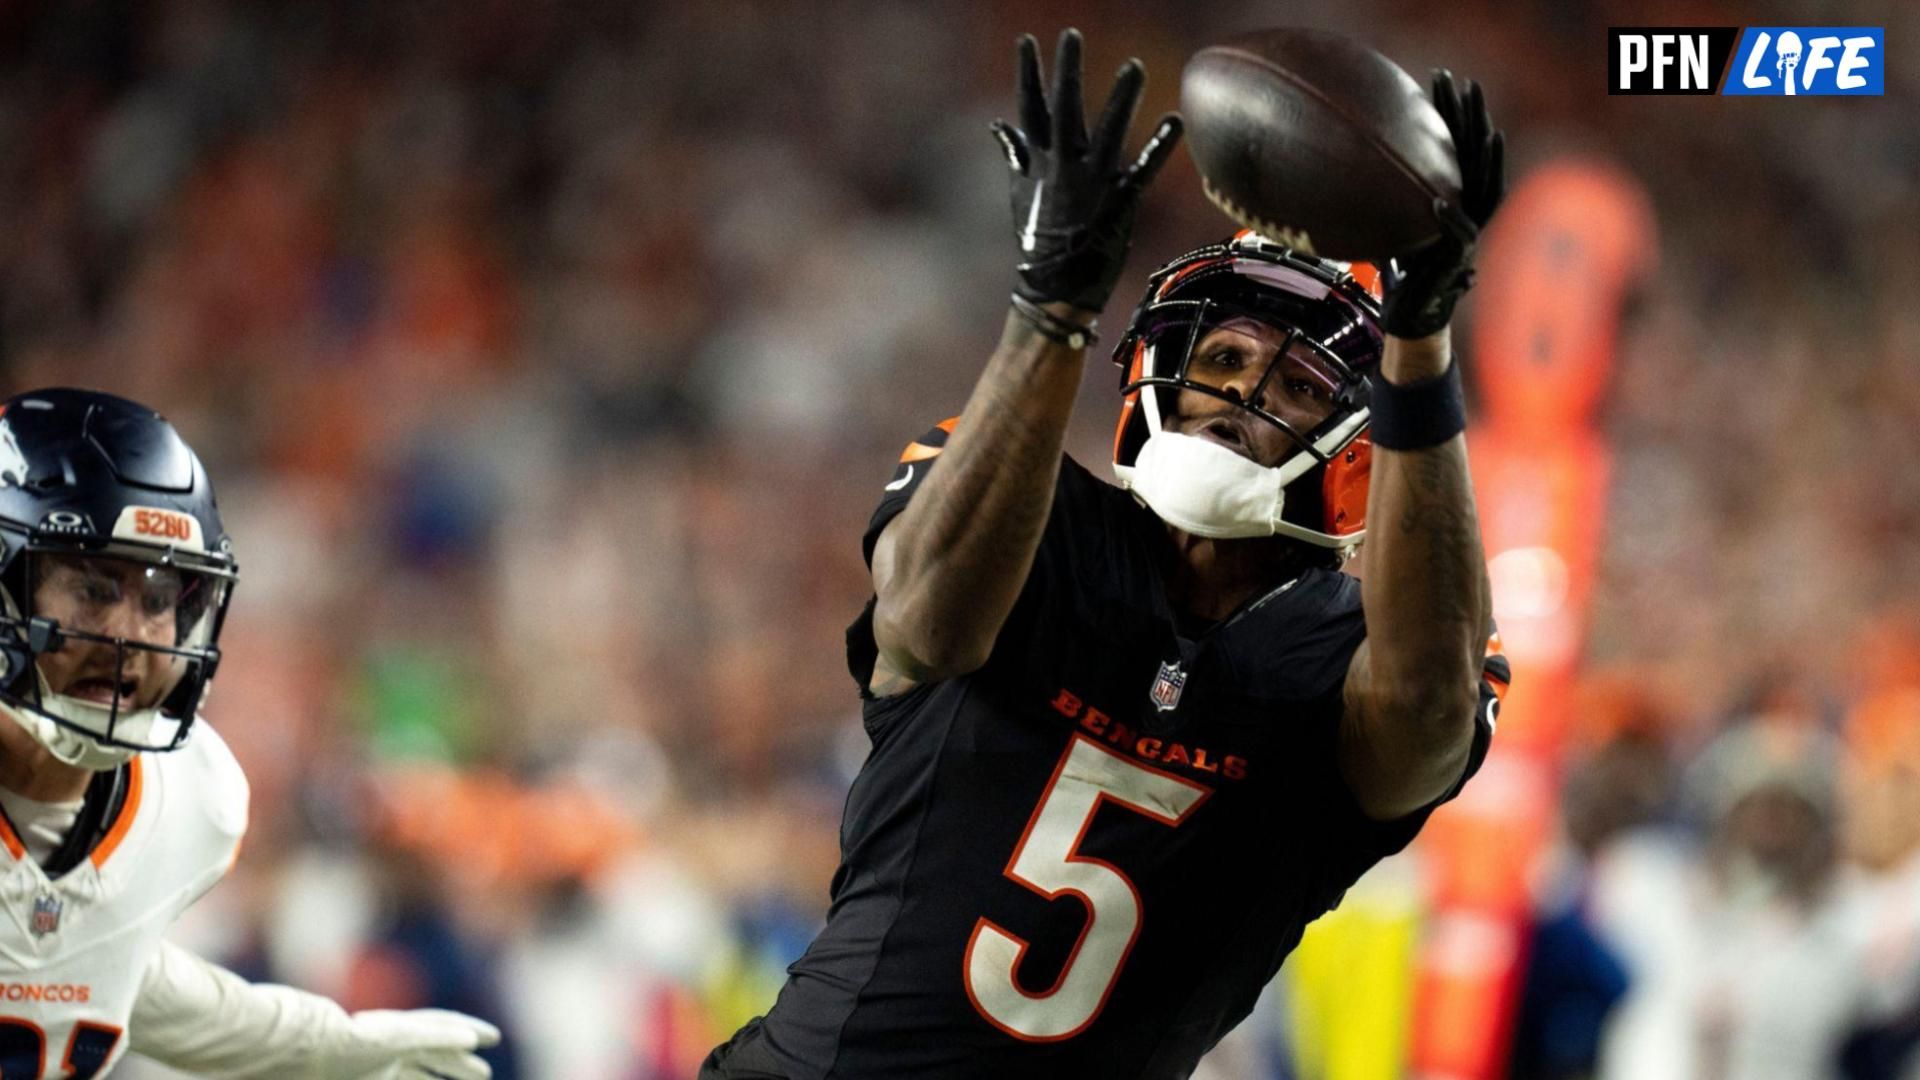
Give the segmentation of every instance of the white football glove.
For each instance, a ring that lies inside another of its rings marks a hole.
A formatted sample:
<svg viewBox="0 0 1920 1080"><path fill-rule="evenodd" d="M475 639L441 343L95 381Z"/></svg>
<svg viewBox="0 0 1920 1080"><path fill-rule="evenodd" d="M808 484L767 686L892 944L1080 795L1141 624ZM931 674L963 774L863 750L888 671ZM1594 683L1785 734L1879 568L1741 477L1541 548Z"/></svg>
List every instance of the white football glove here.
<svg viewBox="0 0 1920 1080"><path fill-rule="evenodd" d="M346 1024L331 1028L316 1048L309 1076L314 1080L486 1080L492 1075L489 1065L472 1051L497 1045L502 1035L493 1024L458 1012L436 1009L412 1010L370 1010L349 1014Z"/></svg>
<svg viewBox="0 0 1920 1080"><path fill-rule="evenodd" d="M252 983L171 943L164 943L146 971L129 1030L130 1049L182 1071L213 1080L485 1080L491 1068L472 1051L497 1044L502 1036L494 1025L461 1013L435 1009L347 1012L329 998L286 986Z"/></svg>

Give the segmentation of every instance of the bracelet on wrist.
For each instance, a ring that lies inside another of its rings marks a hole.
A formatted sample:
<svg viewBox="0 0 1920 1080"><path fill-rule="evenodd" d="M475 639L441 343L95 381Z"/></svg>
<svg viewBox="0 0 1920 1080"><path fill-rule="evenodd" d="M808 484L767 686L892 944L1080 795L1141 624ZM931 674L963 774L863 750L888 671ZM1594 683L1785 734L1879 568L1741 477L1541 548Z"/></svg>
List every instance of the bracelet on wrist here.
<svg viewBox="0 0 1920 1080"><path fill-rule="evenodd" d="M1393 384L1376 370L1371 379L1369 428L1372 445L1392 450L1421 450L1444 443L1464 430L1466 422L1463 389L1458 363L1456 359L1441 375L1405 384Z"/></svg>
<svg viewBox="0 0 1920 1080"><path fill-rule="evenodd" d="M1015 292L1011 298L1014 311L1039 333L1053 342L1077 349L1090 347L1098 340L1094 323L1081 324L1054 314L1038 304Z"/></svg>

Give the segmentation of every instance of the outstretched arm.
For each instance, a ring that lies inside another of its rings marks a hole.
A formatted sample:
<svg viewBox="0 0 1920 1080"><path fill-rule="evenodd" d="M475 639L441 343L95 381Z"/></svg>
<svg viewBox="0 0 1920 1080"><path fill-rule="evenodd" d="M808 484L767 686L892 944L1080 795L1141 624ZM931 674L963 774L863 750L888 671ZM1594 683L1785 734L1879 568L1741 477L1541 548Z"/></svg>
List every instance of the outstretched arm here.
<svg viewBox="0 0 1920 1080"><path fill-rule="evenodd" d="M1368 633L1348 672L1340 745L1342 772L1367 815L1383 821L1407 814L1441 797L1460 779L1471 750L1482 663L1491 626L1491 602L1463 435L1443 417L1458 418L1458 392L1448 326L1454 305L1470 284L1473 244L1504 194L1502 136L1493 129L1477 84L1459 94L1450 75L1441 71L1434 79L1434 101L1453 134L1463 177L1462 207L1437 206L1447 235L1412 258L1388 292L1383 321L1388 334L1376 399L1363 598Z"/></svg>
<svg viewBox="0 0 1920 1080"><path fill-rule="evenodd" d="M876 598L874 634L880 655L871 691L884 696L923 682L971 671L982 665L1030 570L1048 515L1069 418L1086 351L1048 340L1020 315L1009 313L999 346L991 357L941 455L939 469L932 471L905 510L881 532L873 553L872 570Z"/></svg>
<svg viewBox="0 0 1920 1080"><path fill-rule="evenodd" d="M1091 335L1091 320L1104 305L1121 271L1140 192L1170 153L1180 133L1177 117L1165 117L1139 156L1128 162L1121 155L1144 79L1141 64L1131 60L1121 68L1106 106L1092 133L1086 129L1081 92L1080 35L1071 29L1061 36L1050 97L1042 91L1036 44L1030 36L1019 39L1020 128L998 122L994 127L1012 171L1014 225L1021 256L1018 284L1003 334L934 469L908 505L878 538L871 563L876 599L873 630L879 656L870 689L881 696L972 670L983 664L1027 577L1049 514L1065 433Z"/></svg>
<svg viewBox="0 0 1920 1080"><path fill-rule="evenodd" d="M169 1066L214 1080L273 1078L300 1080L361 1080L442 1077L452 1080L485 1080L492 1070L471 1051L498 1043L500 1032L484 1021L445 1010L347 1012L330 999L286 986L252 983L171 943L164 943L145 972L129 1025L129 1049Z"/></svg>
<svg viewBox="0 0 1920 1080"><path fill-rule="evenodd" d="M1439 445L1414 451L1373 448L1363 598L1368 633L1349 670L1341 741L1343 770L1364 811L1380 821L1402 816L1439 798L1462 775L1471 745L1480 674L1490 623L1490 597L1463 436L1456 434ZM1414 342L1389 337L1384 368L1388 382L1404 383L1445 374L1449 334L1444 331Z"/></svg>

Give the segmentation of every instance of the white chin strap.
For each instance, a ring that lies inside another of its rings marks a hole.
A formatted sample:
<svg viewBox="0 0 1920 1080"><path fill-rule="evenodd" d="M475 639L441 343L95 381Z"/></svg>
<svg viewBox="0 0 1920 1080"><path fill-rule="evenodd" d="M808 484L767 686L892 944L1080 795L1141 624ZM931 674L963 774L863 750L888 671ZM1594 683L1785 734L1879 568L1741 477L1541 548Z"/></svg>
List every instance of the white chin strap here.
<svg viewBox="0 0 1920 1080"><path fill-rule="evenodd" d="M1276 467L1264 467L1218 442L1168 430L1156 390L1144 389L1138 399L1148 433L1132 465L1113 464L1116 480L1167 524L1194 535L1212 539L1254 538L1280 535L1351 554L1361 536L1337 537L1281 520L1286 488L1318 464L1314 456L1300 449ZM1369 410L1357 409L1314 441L1314 449L1328 457L1350 442L1369 420ZM1149 348L1142 369L1150 374L1159 370L1158 348Z"/></svg>
<svg viewBox="0 0 1920 1080"><path fill-rule="evenodd" d="M1114 465L1116 479L1167 523L1195 535L1216 539L1252 538L1280 534L1318 546L1350 551L1360 542L1360 534L1340 538L1282 521L1286 487L1312 469L1317 461L1305 451L1295 453L1278 467L1263 467L1218 442L1160 429L1145 440L1132 466ZM1316 441L1315 449L1330 455L1346 444L1368 420L1368 413L1361 409Z"/></svg>
<svg viewBox="0 0 1920 1080"><path fill-rule="evenodd" d="M130 747L107 744L55 721L52 716L104 737L113 713L107 706L65 695L54 694L36 664L42 710L50 715L0 702L0 710L26 730L56 759L68 765L100 772L119 767L141 751ZM148 746L170 743L179 721L163 715L158 707L121 712L113 731L117 740Z"/></svg>
<svg viewBox="0 0 1920 1080"><path fill-rule="evenodd" d="M1194 436L1162 431L1145 441L1133 466L1115 468L1117 478L1166 523L1194 535L1217 539L1264 537L1281 531L1286 486L1312 466L1312 458L1300 453L1278 468L1264 467L1218 443Z"/></svg>

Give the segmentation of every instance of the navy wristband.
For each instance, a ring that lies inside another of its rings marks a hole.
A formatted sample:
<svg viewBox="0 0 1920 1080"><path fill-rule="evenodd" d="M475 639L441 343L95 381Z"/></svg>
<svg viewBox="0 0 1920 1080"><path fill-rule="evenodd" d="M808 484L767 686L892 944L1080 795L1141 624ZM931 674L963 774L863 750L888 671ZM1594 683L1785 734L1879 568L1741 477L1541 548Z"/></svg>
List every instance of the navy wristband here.
<svg viewBox="0 0 1920 1080"><path fill-rule="evenodd" d="M1419 450L1442 444L1464 430L1466 421L1459 363L1455 360L1442 375L1408 384L1394 385L1376 370L1370 381L1370 437L1373 446L1394 450Z"/></svg>

